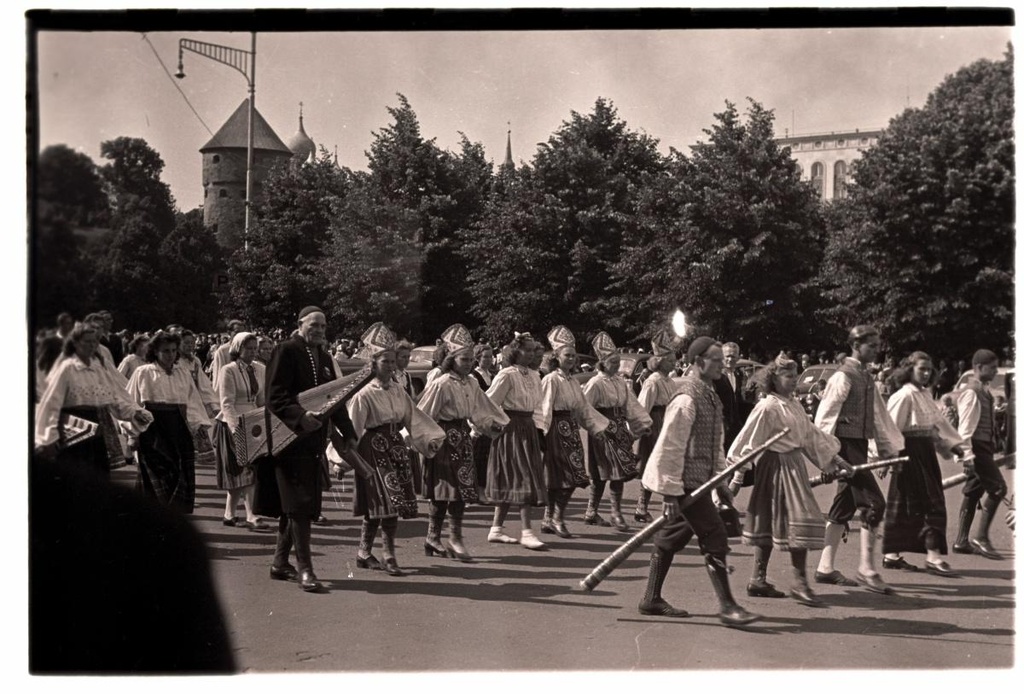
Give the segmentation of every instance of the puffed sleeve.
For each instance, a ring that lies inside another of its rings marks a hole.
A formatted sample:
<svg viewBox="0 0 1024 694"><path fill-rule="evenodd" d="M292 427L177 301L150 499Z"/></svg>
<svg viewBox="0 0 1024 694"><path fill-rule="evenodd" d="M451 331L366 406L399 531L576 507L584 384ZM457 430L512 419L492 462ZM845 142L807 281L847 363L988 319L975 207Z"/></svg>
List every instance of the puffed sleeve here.
<svg viewBox="0 0 1024 694"><path fill-rule="evenodd" d="M366 422L369 415L369 391L365 388L355 393L347 402L346 407L356 437L361 438L365 431L366 427Z"/></svg>
<svg viewBox="0 0 1024 694"><path fill-rule="evenodd" d="M873 388L875 441L881 455L895 455L905 448L905 442L902 434L889 415L886 404L877 388Z"/></svg>
<svg viewBox="0 0 1024 694"><path fill-rule="evenodd" d="M55 373L51 371L47 386L39 403L36 408L34 445L43 446L53 444L59 440L59 422L60 412L64 403L68 387L68 368L60 368Z"/></svg>
<svg viewBox="0 0 1024 694"><path fill-rule="evenodd" d="M959 425L958 430L959 435L964 442L965 455L971 455L972 451L971 440L980 420L981 408L979 398L972 387L964 387L957 398L957 408Z"/></svg>
<svg viewBox="0 0 1024 694"><path fill-rule="evenodd" d="M405 428L409 433L411 446L418 452L425 456L429 457L435 452L431 450L431 444L435 444L435 450L444 440L446 436L445 431L430 417L417 407L408 394L398 386L394 387L404 401L405 415L403 422Z"/></svg>
<svg viewBox="0 0 1024 694"><path fill-rule="evenodd" d="M913 409L913 399L910 392L905 388L901 387L891 396L886 404L887 410L893 423L900 431L904 431L910 428Z"/></svg>
<svg viewBox="0 0 1024 694"><path fill-rule="evenodd" d="M626 403L625 405L627 422L631 431L635 434L641 431L648 430L652 427L653 421L648 411L639 402L630 385L626 382Z"/></svg>
<svg viewBox="0 0 1024 694"><path fill-rule="evenodd" d="M220 398L214 390L210 380L201 368L195 369L195 382L199 391L201 400L205 404L213 405L215 407L219 407ZM263 386L262 379L260 379L261 393Z"/></svg>
<svg viewBox="0 0 1024 694"><path fill-rule="evenodd" d="M765 398L758 401L734 440L728 452L728 457L736 461L759 446L781 429L776 404L772 398ZM757 459L749 462L736 472L740 472L750 469Z"/></svg>
<svg viewBox="0 0 1024 694"><path fill-rule="evenodd" d="M642 486L651 491L667 496L681 496L685 493L682 480L690 434L695 415L695 405L688 393L674 396L667 406L664 423L642 476Z"/></svg>
<svg viewBox="0 0 1024 694"><path fill-rule="evenodd" d="M800 446L807 459L818 468L824 471L842 448L838 438L816 427L807 420L802 408L794 402L792 407L796 410L787 422L780 421L780 426L791 424L792 435L796 434L800 439Z"/></svg>
<svg viewBox="0 0 1024 694"><path fill-rule="evenodd" d="M219 418L226 423L231 431L237 428L239 420L239 415L235 407L235 401L237 393L237 380L235 376L238 369L229 364L223 368L218 376L218 384L220 408Z"/></svg>
<svg viewBox="0 0 1024 694"><path fill-rule="evenodd" d="M551 425L555 397L557 390L557 385L555 381L557 374L554 371L543 378L541 382L541 398L540 405L535 420L537 427L546 435Z"/></svg>
<svg viewBox="0 0 1024 694"><path fill-rule="evenodd" d="M652 410L656 403L658 391L657 385L660 379L656 378L652 376L645 379L641 387L640 393L637 399L640 405L649 412Z"/></svg>
<svg viewBox="0 0 1024 694"><path fill-rule="evenodd" d="M572 409L575 419L589 434L594 435L604 432L609 427L609 420L592 406L583 394L582 387L573 379L569 379L569 388L572 393L573 405Z"/></svg>
<svg viewBox="0 0 1024 694"><path fill-rule="evenodd" d="M207 414L205 406L200 397L199 392L188 372L178 370L178 374L185 392L186 402L186 418L190 428L193 432L200 427L208 427L208 435L212 436L212 423Z"/></svg>
<svg viewBox="0 0 1024 694"><path fill-rule="evenodd" d="M815 425L826 433L833 434L837 425L840 411L851 390L851 381L842 371L836 371L828 380L824 389L815 417Z"/></svg>
<svg viewBox="0 0 1024 694"><path fill-rule="evenodd" d="M142 406L144 401L142 392L143 386L142 379L146 369L136 369L132 376L128 381L125 388L130 397L137 405Z"/></svg>
<svg viewBox="0 0 1024 694"><path fill-rule="evenodd" d="M429 417L436 420L447 399L443 388L443 384L448 383L448 379L434 379L427 383L420 396L417 407Z"/></svg>
<svg viewBox="0 0 1024 694"><path fill-rule="evenodd" d="M501 407L512 385L508 369L503 369L495 376L486 394L496 406Z"/></svg>
<svg viewBox="0 0 1024 694"><path fill-rule="evenodd" d="M471 401L472 415L469 419L475 428L482 433L492 435L494 425L505 427L510 420L507 414L499 407L492 402L476 384L471 384L472 387L466 389Z"/></svg>

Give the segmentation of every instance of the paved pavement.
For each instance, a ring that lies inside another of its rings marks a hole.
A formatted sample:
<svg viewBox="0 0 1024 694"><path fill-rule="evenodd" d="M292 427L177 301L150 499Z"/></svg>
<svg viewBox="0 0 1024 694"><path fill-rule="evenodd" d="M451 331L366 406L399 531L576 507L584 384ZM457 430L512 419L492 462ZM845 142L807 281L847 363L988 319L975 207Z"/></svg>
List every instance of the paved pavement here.
<svg viewBox="0 0 1024 694"><path fill-rule="evenodd" d="M246 672L601 671L680 669L778 670L783 669L912 669L1009 668L1013 666L1015 595L1013 537L1000 514L993 524L992 541L1008 558L1001 562L963 554L947 557L962 578L944 579L921 573L882 571L897 593L887 597L856 588L815 586L830 608L807 608L787 599L747 598L744 588L752 566L751 549L734 540L730 561L735 567L732 584L740 603L766 618L745 629L727 629L716 619L717 605L700 556L691 548L678 555L666 582L665 597L693 615L683 620L640 616L634 608L645 587L649 548L642 548L590 594L578 589L579 580L629 537L612 529L584 526L585 491L577 491L569 510L569 527L580 536L566 541L550 535L550 552L531 552L519 546L485 543L491 509L479 506L467 510L466 538L474 563L424 557L425 502L419 519L400 521L397 556L409 575L400 578L354 567L360 524L350 514L351 482L324 495L327 526L313 526L314 569L329 591L323 594L305 594L294 583L271 581L268 574L275 536L222 526L224 493L216 489L212 467L197 470L198 506L193 521L208 543L211 563L241 669ZM856 572L858 533L840 548L837 567L850 577ZM789 583L788 554L776 553L769 568L769 579L784 589ZM950 540L960 499L959 488L947 490ZM833 488L821 487L814 491L821 507L828 508ZM626 486L627 507L631 508L639 488L635 481ZM116 480L129 482L135 468L114 471ZM519 531L518 519L505 524L510 533ZM746 507L747 490L737 500L738 509ZM907 555L908 560L923 566L922 555ZM819 553L810 553L811 572ZM1013 471L1006 476L1013 489Z"/></svg>

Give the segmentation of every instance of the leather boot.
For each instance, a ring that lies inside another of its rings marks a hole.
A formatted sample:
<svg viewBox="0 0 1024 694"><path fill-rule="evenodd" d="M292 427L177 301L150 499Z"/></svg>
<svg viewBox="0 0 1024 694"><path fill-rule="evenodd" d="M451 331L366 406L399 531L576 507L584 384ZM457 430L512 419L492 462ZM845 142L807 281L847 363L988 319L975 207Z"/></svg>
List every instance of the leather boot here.
<svg viewBox="0 0 1024 694"><path fill-rule="evenodd" d="M584 518L584 523L588 525L594 525L604 527L610 527L610 523L598 515L597 511L605 489L606 482L602 481L592 480L589 489L589 493L588 506Z"/></svg>
<svg viewBox="0 0 1024 694"><path fill-rule="evenodd" d="M425 556L431 557L435 554L442 556L447 556L447 551L441 541L441 535L445 514L448 504L443 502L431 501L429 506L427 535L424 544L424 548Z"/></svg>
<svg viewBox="0 0 1024 694"><path fill-rule="evenodd" d="M551 525L553 532L560 537L565 539L569 539L574 537L565 524L564 518L566 509L573 492L573 488L558 490L553 511Z"/></svg>
<svg viewBox="0 0 1024 694"><path fill-rule="evenodd" d="M556 490L548 490L547 495L547 502L539 530L543 534L554 534L553 523L553 516L554 514Z"/></svg>
<svg viewBox="0 0 1024 694"><path fill-rule="evenodd" d="M640 614L673 617L679 618L688 617L689 613L684 610L675 608L661 597L661 590L671 564L674 554L664 552L655 547L651 554L648 581L644 595L638 607Z"/></svg>
<svg viewBox="0 0 1024 694"><path fill-rule="evenodd" d="M740 626L751 623L761 618L761 616L749 612L735 602L731 592L728 577L728 570L725 555L716 555L708 554L705 558L706 567L714 589L720 604L719 620L727 626Z"/></svg>
<svg viewBox="0 0 1024 694"><path fill-rule="evenodd" d="M771 556L772 548L768 546L754 546L754 570L746 589L749 597L784 598L786 594L776 589L773 585L768 582L766 577L768 564Z"/></svg>
<svg viewBox="0 0 1024 694"><path fill-rule="evenodd" d="M999 506L1000 499L987 496L982 504L981 512L977 529L973 537L969 540L972 550L976 553L990 559L1002 560L1003 556L992 547L988 536L988 532L995 513Z"/></svg>
<svg viewBox="0 0 1024 694"><path fill-rule="evenodd" d="M617 530L625 532L630 529L622 514L621 507L624 483L620 481L611 481L609 492L611 507L611 523Z"/></svg>
<svg viewBox="0 0 1024 694"><path fill-rule="evenodd" d="M450 526L448 552L449 556L463 562L471 562L472 558L465 549L462 532L465 503L464 501L457 501L449 503L449 520Z"/></svg>
<svg viewBox="0 0 1024 694"><path fill-rule="evenodd" d="M651 492L645 489L641 489L637 501L636 508L634 514L634 518L636 522L646 524L652 522L653 519L648 509L649 502L651 497Z"/></svg>
<svg viewBox="0 0 1024 694"><path fill-rule="evenodd" d="M812 607L826 607L826 603L813 592L808 583L806 575L806 565L807 549L791 550L791 557L793 576L793 582L790 593L791 597L801 604Z"/></svg>
<svg viewBox="0 0 1024 694"><path fill-rule="evenodd" d="M959 524L957 537L951 549L954 553L967 554L974 553L969 542L970 529L974 519L977 502L978 500L972 497L964 496L962 502L959 514Z"/></svg>

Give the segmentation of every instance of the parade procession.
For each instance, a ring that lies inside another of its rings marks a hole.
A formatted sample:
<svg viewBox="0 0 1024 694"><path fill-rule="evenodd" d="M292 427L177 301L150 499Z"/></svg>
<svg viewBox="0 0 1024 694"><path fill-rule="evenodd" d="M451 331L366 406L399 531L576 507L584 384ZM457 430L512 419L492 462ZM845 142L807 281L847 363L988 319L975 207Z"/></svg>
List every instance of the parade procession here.
<svg viewBox="0 0 1024 694"><path fill-rule="evenodd" d="M625 27L598 28L599 13L557 15L523 30L501 26L501 13L382 17L368 12L256 16L210 28L110 22L105 14L32 12L27 423L28 674L117 674L562 672L1012 669L1015 665L1015 173L1012 11L949 12L908 27L829 25L795 28L653 27L614 11ZM856 677L824 686L876 686Z"/></svg>

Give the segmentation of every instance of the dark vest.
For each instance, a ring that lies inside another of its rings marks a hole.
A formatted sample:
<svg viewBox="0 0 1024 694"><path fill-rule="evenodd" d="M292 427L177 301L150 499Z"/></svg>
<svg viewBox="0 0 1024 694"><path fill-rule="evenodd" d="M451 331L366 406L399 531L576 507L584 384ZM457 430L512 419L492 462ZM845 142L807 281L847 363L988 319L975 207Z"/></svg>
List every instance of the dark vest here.
<svg viewBox="0 0 1024 694"><path fill-rule="evenodd" d="M994 399L990 392L986 391L978 381L972 381L969 386L977 395L980 407L980 417L976 428L972 436L972 440L991 442L994 441Z"/></svg>
<svg viewBox="0 0 1024 694"><path fill-rule="evenodd" d="M851 389L841 408L834 434L836 437L865 440L874 438L874 384L867 370L852 361L847 360L839 367L838 371L845 374L851 382Z"/></svg>
<svg viewBox="0 0 1024 694"><path fill-rule="evenodd" d="M684 378L676 392L676 396L683 394L689 395L695 403L695 418L692 424L687 449L687 457L683 472L683 489L694 490L709 480L713 474L717 450L715 444L722 432L723 422L723 410L721 401L713 388L695 378Z"/></svg>

